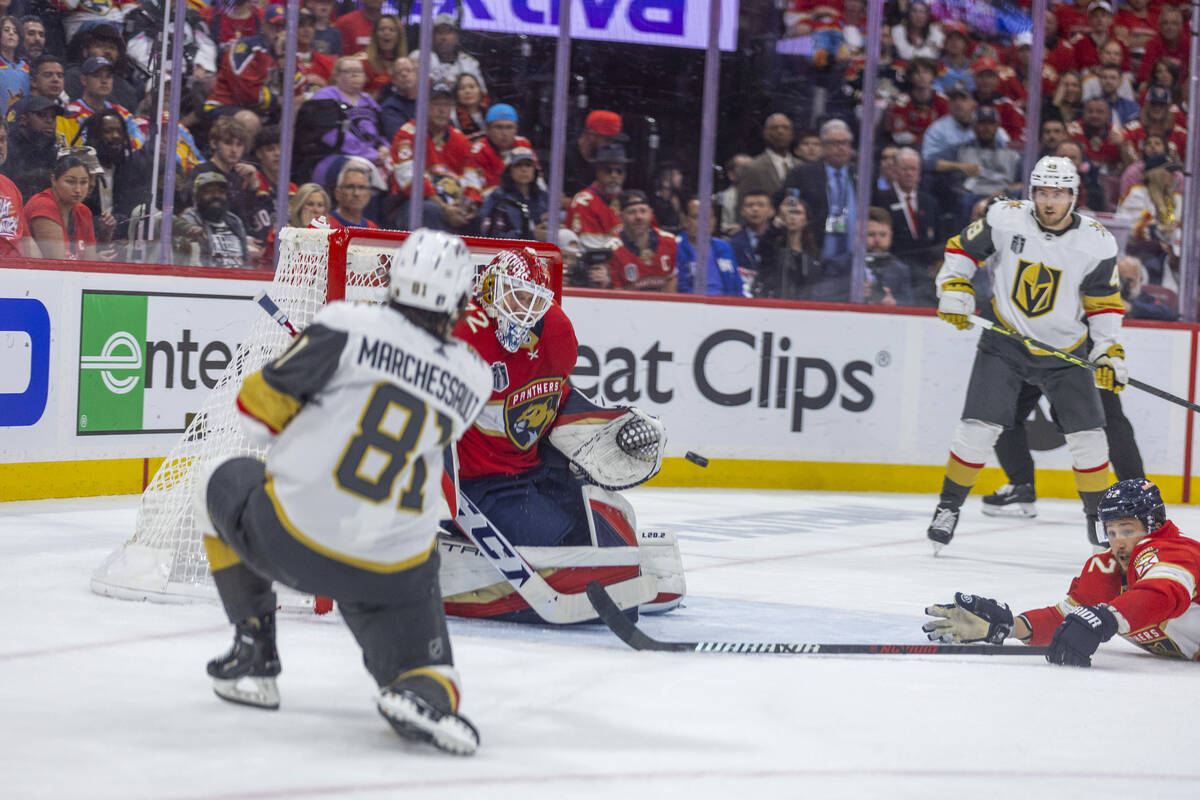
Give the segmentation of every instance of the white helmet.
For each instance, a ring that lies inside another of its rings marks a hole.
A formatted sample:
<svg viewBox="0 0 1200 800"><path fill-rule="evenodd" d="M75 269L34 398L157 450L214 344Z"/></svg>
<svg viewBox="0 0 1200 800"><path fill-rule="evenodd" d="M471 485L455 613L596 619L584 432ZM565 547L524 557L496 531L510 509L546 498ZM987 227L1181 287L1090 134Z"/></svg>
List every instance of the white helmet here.
<svg viewBox="0 0 1200 800"><path fill-rule="evenodd" d="M471 289L474 278L474 267L467 247L459 236L427 229L418 229L409 235L391 257L388 294L389 300L399 305L435 312L456 314L464 297Z"/></svg>
<svg viewBox="0 0 1200 800"><path fill-rule="evenodd" d="M1072 202L1067 214L1073 211L1079 195L1080 177L1072 161L1068 158L1061 156L1045 156L1037 161L1030 175L1029 183L1031 200L1035 188L1040 186L1070 189L1072 195Z"/></svg>
<svg viewBox="0 0 1200 800"><path fill-rule="evenodd" d="M554 303L554 296L548 272L533 250L527 247L519 250L505 250L498 253L480 275L476 283L475 292L482 307L488 315L497 320L497 339L508 352L516 352L529 338L529 333Z"/></svg>

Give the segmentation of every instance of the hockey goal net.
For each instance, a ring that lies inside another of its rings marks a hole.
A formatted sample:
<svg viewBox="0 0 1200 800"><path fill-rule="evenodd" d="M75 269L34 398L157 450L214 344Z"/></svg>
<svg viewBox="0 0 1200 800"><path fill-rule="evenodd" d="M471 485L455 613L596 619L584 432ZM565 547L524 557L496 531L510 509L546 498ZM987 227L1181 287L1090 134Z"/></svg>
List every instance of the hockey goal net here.
<svg viewBox="0 0 1200 800"><path fill-rule="evenodd" d="M114 552L95 571L90 587L99 594L126 599L178 602L215 598L215 589L194 517L192 500L202 466L214 459L237 455L263 457L265 450L250 445L241 431L235 399L244 379L286 348L290 338L285 329L262 312L226 370L142 494L133 536ZM298 330L306 326L321 307L334 300L381 302L385 299L390 258L408 233L382 230L285 228L280 232L278 264L269 294ZM530 245L550 268L556 298L561 299L562 260L557 248L549 244L465 238L477 268L488 263L498 250ZM280 590L280 605L293 610L313 609L313 598Z"/></svg>

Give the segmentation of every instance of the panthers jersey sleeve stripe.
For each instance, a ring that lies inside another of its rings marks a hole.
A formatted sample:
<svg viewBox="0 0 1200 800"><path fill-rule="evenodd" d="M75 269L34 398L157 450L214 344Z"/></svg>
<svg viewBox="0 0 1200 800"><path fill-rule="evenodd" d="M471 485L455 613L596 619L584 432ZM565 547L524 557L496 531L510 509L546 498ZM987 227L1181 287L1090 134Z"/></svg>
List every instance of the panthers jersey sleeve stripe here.
<svg viewBox="0 0 1200 800"><path fill-rule="evenodd" d="M274 434L278 434L301 408L301 403L293 397L277 390L268 384L260 371L247 376L237 397L237 407L240 412L263 424Z"/></svg>

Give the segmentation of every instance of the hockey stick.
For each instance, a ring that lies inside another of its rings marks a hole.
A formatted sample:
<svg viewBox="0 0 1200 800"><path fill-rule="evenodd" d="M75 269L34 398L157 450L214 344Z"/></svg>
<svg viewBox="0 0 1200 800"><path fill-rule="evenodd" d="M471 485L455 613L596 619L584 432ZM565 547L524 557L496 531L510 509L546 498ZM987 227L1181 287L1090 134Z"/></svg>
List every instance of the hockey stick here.
<svg viewBox="0 0 1200 800"><path fill-rule="evenodd" d="M475 504L459 490L457 514L454 521L457 526L543 620L552 624L568 624L594 619L598 616L588 593L561 593L551 587ZM653 599L657 593L654 578L646 573L606 587L612 594L602 592L618 616L622 615L621 609L640 605Z"/></svg>
<svg viewBox="0 0 1200 800"><path fill-rule="evenodd" d="M586 592L601 620L623 641L635 650L674 652L701 652L745 654L810 655L826 654L887 655L1010 655L1043 656L1048 652L1048 647L987 645L900 644L759 643L755 642L703 641L662 641L652 638L626 617L607 594L601 583L593 581L588 585Z"/></svg>
<svg viewBox="0 0 1200 800"><path fill-rule="evenodd" d="M1037 348L1072 364L1093 371L1097 370L1096 364L1026 336L1016 331L994 323L977 315L970 315L967 321L997 333L1022 342L1028 347ZM1130 377L1127 384L1158 397L1196 412L1200 413L1200 406L1163 390Z"/></svg>
<svg viewBox="0 0 1200 800"><path fill-rule="evenodd" d="M456 509L455 524L528 604L544 621L554 624L568 624L594 619L596 614L586 594L582 592L573 594L557 592L519 553L516 549L467 496L456 490ZM615 597L614 604L628 608L648 602L657 594L653 576L644 574L609 586ZM255 302L294 337L299 333L264 290L255 297ZM325 607L328 599L317 597L317 608Z"/></svg>

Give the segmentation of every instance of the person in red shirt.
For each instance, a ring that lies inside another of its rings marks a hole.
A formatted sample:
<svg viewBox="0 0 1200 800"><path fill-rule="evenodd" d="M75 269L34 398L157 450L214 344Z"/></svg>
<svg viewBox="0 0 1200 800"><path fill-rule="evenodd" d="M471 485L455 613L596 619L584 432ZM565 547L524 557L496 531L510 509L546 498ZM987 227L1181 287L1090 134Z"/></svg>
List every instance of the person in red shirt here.
<svg viewBox="0 0 1200 800"><path fill-rule="evenodd" d="M1085 101L1081 119L1067 123L1067 135L1082 147L1084 156L1107 174L1117 174L1121 168L1121 154L1120 147L1123 140L1119 128L1113 125L1111 108L1103 97L1095 97Z"/></svg>
<svg viewBox="0 0 1200 800"><path fill-rule="evenodd" d="M89 191L89 175L84 162L76 156L66 155L58 159L51 173L51 187L33 196L24 207L25 223L43 258L66 260L82 259L95 260L97 256L92 213L83 202Z"/></svg>
<svg viewBox="0 0 1200 800"><path fill-rule="evenodd" d="M675 292L677 285L677 246L674 237L652 226L654 216L645 193L638 190L622 192L619 199L622 228L619 245L609 260L609 278L613 288L669 292Z"/></svg>
<svg viewBox="0 0 1200 800"><path fill-rule="evenodd" d="M1084 33L1088 30L1088 10L1091 4L1088 0L1073 0L1073 2L1064 2L1058 5L1053 9L1056 19L1058 33L1065 39L1068 39L1077 34Z"/></svg>
<svg viewBox="0 0 1200 800"><path fill-rule="evenodd" d="M393 65L396 59L403 55L400 45L403 28L399 17L395 15L382 15L374 24L368 46L358 54L363 63L367 78L367 82L364 91L374 97L381 88L390 83Z"/></svg>
<svg viewBox="0 0 1200 800"><path fill-rule="evenodd" d="M470 163L465 174L466 185L477 189L484 198L499 186L501 175L506 165L509 152L515 147L533 148L528 139L518 135L518 116L514 107L501 102L488 109L485 119L485 135L472 143Z"/></svg>
<svg viewBox="0 0 1200 800"><path fill-rule="evenodd" d="M334 57L313 49L316 36L316 16L306 7L301 7L298 15L296 42L297 71L302 87L297 87L307 94L329 85L333 79Z"/></svg>
<svg viewBox="0 0 1200 800"><path fill-rule="evenodd" d="M0 173L0 258L31 255L27 236L28 231L23 214L24 210L21 193L9 178ZM0 167L4 164L7 157L8 141L8 133L7 126L0 124Z"/></svg>
<svg viewBox="0 0 1200 800"><path fill-rule="evenodd" d="M238 39L255 37L260 34L264 15L264 11L249 0L235 0L228 2L221 1L206 9L212 17L209 23L210 34L219 46Z"/></svg>
<svg viewBox="0 0 1200 800"><path fill-rule="evenodd" d="M1122 140L1122 159L1126 166L1141 157L1142 142L1148 134L1160 134L1167 143L1168 153L1179 160L1186 152L1187 131L1177 124L1171 110L1172 106L1170 91L1163 87L1153 86L1148 93L1139 118L1125 125L1121 132Z"/></svg>
<svg viewBox="0 0 1200 800"><path fill-rule="evenodd" d="M936 618L922 626L932 641L1001 643L1010 636L1033 646L1049 646L1048 661L1058 664L1088 667L1099 644L1117 635L1154 655L1200 662L1200 600L1197 596L1197 582L1200 578L1200 542L1183 535L1168 518L1158 488L1145 478L1132 478L1111 485L1099 502L1098 515L1107 536L1108 549L1089 558L1079 576L1072 581L1066 598L1058 604L1025 612L1015 617L1005 603L959 592L951 604L930 606L925 612Z"/></svg>
<svg viewBox="0 0 1200 800"><path fill-rule="evenodd" d="M1099 49L1111 40L1122 46L1122 69L1130 69L1129 54L1119 40L1113 40L1111 32L1113 14L1111 4L1105 0L1094 0L1089 7L1088 13L1089 29L1072 37L1070 43L1075 52L1075 68L1082 73L1100 63Z"/></svg>
<svg viewBox="0 0 1200 800"><path fill-rule="evenodd" d="M947 96L933 88L937 73L937 64L931 58L918 57L909 61L905 68L905 75L910 88L909 92L900 94L887 109L887 127L895 144L919 149L924 132L933 122L949 113L950 105Z"/></svg>
<svg viewBox="0 0 1200 800"><path fill-rule="evenodd" d="M1113 36L1119 40L1133 53L1139 55L1143 53L1147 44L1158 32L1158 8L1150 8L1150 0L1124 0L1123 7L1115 13L1113 20Z"/></svg>
<svg viewBox="0 0 1200 800"><path fill-rule="evenodd" d="M365 50L371 42L372 32L375 24L382 15L383 0L363 0L361 9L339 16L333 26L341 33L342 45L341 55L351 55Z"/></svg>
<svg viewBox="0 0 1200 800"><path fill-rule="evenodd" d="M1138 74L1139 88L1144 89L1149 82L1151 70L1158 59L1168 57L1178 62L1182 79L1186 81L1189 61L1189 39L1184 34L1184 24L1182 12L1177 7L1165 6L1159 10L1158 21L1158 34L1147 43Z"/></svg>
<svg viewBox="0 0 1200 800"><path fill-rule="evenodd" d="M979 106L991 106L995 108L1002 127L1013 143L1023 142L1025 130L1025 117L1012 99L999 94L998 89L1000 82L1000 67L994 58L985 57L976 60L973 66L975 85L974 98Z"/></svg>
<svg viewBox="0 0 1200 800"><path fill-rule="evenodd" d="M578 237L585 250L614 249L617 245L622 223L615 207L625 181L627 166L632 161L627 158L623 144L613 143L598 147L593 160L596 178L588 187L574 196L568 208L566 224Z"/></svg>
<svg viewBox="0 0 1200 800"><path fill-rule="evenodd" d="M254 137L262 126L260 114L275 109L279 104L282 82L278 66L282 61L286 35L286 12L282 6L272 5L266 12L261 36L238 40L226 48L219 61L216 81L204 107L211 117L232 114L244 127L250 137Z"/></svg>

